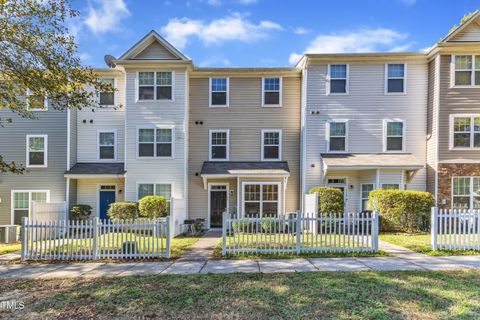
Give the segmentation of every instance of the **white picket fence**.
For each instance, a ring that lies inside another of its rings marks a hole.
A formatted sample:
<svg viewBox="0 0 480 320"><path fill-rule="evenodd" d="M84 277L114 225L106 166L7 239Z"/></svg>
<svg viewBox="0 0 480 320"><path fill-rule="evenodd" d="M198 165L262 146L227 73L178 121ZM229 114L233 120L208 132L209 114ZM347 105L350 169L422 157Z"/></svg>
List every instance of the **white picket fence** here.
<svg viewBox="0 0 480 320"><path fill-rule="evenodd" d="M98 218L90 220L68 220L36 221L25 218L22 221L22 260L36 260L40 259L53 260L87 260L110 259L135 259L170 258L170 216L162 219L150 220L145 219L127 220L99 220Z"/></svg>
<svg viewBox="0 0 480 320"><path fill-rule="evenodd" d="M253 253L276 254L290 254L334 252L339 253L364 252L378 252L378 215L375 211L371 213L346 213L341 215L329 214L318 214L314 216L308 214L296 213L270 217L247 217L236 214L224 213L223 220L223 228L222 251L223 255L230 254L248 254Z"/></svg>
<svg viewBox="0 0 480 320"><path fill-rule="evenodd" d="M471 210L439 209L433 206L431 213L431 244L432 250L480 250L480 210Z"/></svg>
<svg viewBox="0 0 480 320"><path fill-rule="evenodd" d="M67 216L67 202L39 202L33 201L31 204L31 214L29 218L38 221L66 220Z"/></svg>

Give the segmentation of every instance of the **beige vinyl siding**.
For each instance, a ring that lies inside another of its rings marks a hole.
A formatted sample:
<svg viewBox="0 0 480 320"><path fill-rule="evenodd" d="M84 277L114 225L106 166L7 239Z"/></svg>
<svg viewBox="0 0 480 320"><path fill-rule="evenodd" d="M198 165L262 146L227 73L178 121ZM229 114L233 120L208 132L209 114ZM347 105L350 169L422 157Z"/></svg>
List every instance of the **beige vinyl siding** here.
<svg viewBox="0 0 480 320"><path fill-rule="evenodd" d="M282 161L287 161L291 172L288 181L286 195L286 211L295 211L299 209L300 149L300 109L301 79L297 77L283 77L283 85L282 98L283 106L279 108L261 107L261 94L262 76L237 78L230 74L230 104L228 108L209 108L209 78L191 78L190 83L190 97L189 182L189 211L191 217L198 217L207 218L208 192L203 187L203 182L200 173L204 161L208 161L209 155L208 142L210 129L230 129L230 161L261 161L261 129L282 129ZM203 120L203 125L194 123Z"/></svg>
<svg viewBox="0 0 480 320"><path fill-rule="evenodd" d="M77 196L76 203L79 204L89 205L93 208L92 211L92 216L98 216L98 208L99 190L101 185L116 185L116 202L124 202L124 183L123 179L81 179L77 181Z"/></svg>
<svg viewBox="0 0 480 320"><path fill-rule="evenodd" d="M449 150L450 137L451 133L450 128L450 115L455 114L480 114L480 88L476 87L468 88L460 88L450 87L451 83L451 55L441 55L440 78L440 97L439 120L439 161L458 159L467 160L480 160L480 152L478 149L464 150Z"/></svg>
<svg viewBox="0 0 480 320"><path fill-rule="evenodd" d="M455 35L449 42L479 42L480 40L480 28L479 28L477 23L471 23L471 24L467 26L462 30Z"/></svg>
<svg viewBox="0 0 480 320"><path fill-rule="evenodd" d="M438 111L438 90L437 85L439 78L439 71L437 67L439 64L440 57L438 55L435 59L429 62L428 96L427 123L427 163L426 167L427 171L427 191L434 193L435 189L436 160L437 150L437 134L438 134L436 126L437 122L436 115Z"/></svg>
<svg viewBox="0 0 480 320"><path fill-rule="evenodd" d="M155 40L154 42L137 55L136 55L135 59L155 59L164 60L162 59L169 60L177 60L179 59L159 43Z"/></svg>

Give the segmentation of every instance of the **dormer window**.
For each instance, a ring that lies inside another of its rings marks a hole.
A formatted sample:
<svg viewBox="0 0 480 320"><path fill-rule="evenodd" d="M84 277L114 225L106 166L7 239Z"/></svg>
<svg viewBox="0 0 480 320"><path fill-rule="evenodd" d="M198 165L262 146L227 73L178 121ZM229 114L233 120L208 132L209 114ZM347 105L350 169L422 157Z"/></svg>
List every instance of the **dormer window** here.
<svg viewBox="0 0 480 320"><path fill-rule="evenodd" d="M138 77L138 100L173 100L173 72L139 72Z"/></svg>

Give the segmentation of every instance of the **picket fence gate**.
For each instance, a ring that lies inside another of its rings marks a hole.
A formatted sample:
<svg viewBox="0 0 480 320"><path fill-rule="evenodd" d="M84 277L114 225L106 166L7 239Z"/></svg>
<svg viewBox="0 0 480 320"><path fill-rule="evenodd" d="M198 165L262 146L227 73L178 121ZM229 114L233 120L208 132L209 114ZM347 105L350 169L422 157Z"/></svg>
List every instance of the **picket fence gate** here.
<svg viewBox="0 0 480 320"><path fill-rule="evenodd" d="M222 254L248 254L252 253L275 254L297 254L313 252L317 253L330 252L340 253L363 252L378 252L378 212L346 213L341 215L333 214L303 214L299 212L269 217L253 216L251 217L228 213L223 213L223 221Z"/></svg>
<svg viewBox="0 0 480 320"><path fill-rule="evenodd" d="M439 209L433 206L431 213L431 246L432 250L480 250L480 210L467 210L445 209Z"/></svg>
<svg viewBox="0 0 480 320"><path fill-rule="evenodd" d="M146 219L126 220L101 220L97 218L89 220L69 220L35 221L23 217L21 230L22 238L22 260L87 260L110 259L137 259L170 258L170 217L165 218L150 220Z"/></svg>

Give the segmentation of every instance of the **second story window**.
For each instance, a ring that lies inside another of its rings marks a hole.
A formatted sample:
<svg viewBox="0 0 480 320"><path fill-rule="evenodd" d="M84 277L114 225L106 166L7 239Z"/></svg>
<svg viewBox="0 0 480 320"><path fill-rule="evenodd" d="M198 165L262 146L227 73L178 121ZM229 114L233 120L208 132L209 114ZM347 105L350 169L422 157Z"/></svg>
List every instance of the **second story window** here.
<svg viewBox="0 0 480 320"><path fill-rule="evenodd" d="M26 167L47 167L47 154L48 146L47 139L48 139L47 135L27 135L27 148Z"/></svg>
<svg viewBox="0 0 480 320"><path fill-rule="evenodd" d="M100 92L99 95L99 104L102 106L111 106L115 105L115 92L113 91L109 91L107 92ZM99 80L103 83L106 83L111 85L113 89L115 85L115 80L112 78L103 78Z"/></svg>
<svg viewBox="0 0 480 320"><path fill-rule="evenodd" d="M210 130L209 135L209 161L229 161L229 130Z"/></svg>
<svg viewBox="0 0 480 320"><path fill-rule="evenodd" d="M45 96L36 94L34 93L29 89L28 88L26 95L27 103L27 107L29 111L47 111L48 109L48 101Z"/></svg>
<svg viewBox="0 0 480 320"><path fill-rule="evenodd" d="M462 149L463 148L480 148L480 116L454 116L453 119L453 130L451 142L451 146L455 149L456 148Z"/></svg>
<svg viewBox="0 0 480 320"><path fill-rule="evenodd" d="M334 122L329 122L327 125L328 147L328 152L345 152L347 149L347 121L336 121Z"/></svg>
<svg viewBox="0 0 480 320"><path fill-rule="evenodd" d="M458 55L454 57L454 69L455 67L454 76L454 86L473 86L480 85L480 57L473 55Z"/></svg>
<svg viewBox="0 0 480 320"><path fill-rule="evenodd" d="M169 158L173 157L173 128L158 128L154 129L146 128L144 129L139 129L138 134L138 157L150 157L165 158Z"/></svg>
<svg viewBox="0 0 480 320"><path fill-rule="evenodd" d="M228 92L229 88L229 78L210 78L210 107L228 107L229 103L229 96Z"/></svg>
<svg viewBox="0 0 480 320"><path fill-rule="evenodd" d="M103 131L103 130L98 132L98 160L115 160L116 158L115 141L115 132L113 131Z"/></svg>
<svg viewBox="0 0 480 320"><path fill-rule="evenodd" d="M385 126L384 151L404 151L404 125L403 121L385 120Z"/></svg>
<svg viewBox="0 0 480 320"><path fill-rule="evenodd" d="M405 79L406 79L405 75L406 71L405 64L386 64L386 93L405 93Z"/></svg>
<svg viewBox="0 0 480 320"><path fill-rule="evenodd" d="M139 72L138 87L138 100L172 100L173 96L173 76L172 72Z"/></svg>
<svg viewBox="0 0 480 320"><path fill-rule="evenodd" d="M348 92L348 65L344 64L333 64L329 66L329 94L343 94Z"/></svg>
<svg viewBox="0 0 480 320"><path fill-rule="evenodd" d="M281 78L263 78L263 95L262 99L263 103L262 106L281 106L281 90L282 82Z"/></svg>
<svg viewBox="0 0 480 320"><path fill-rule="evenodd" d="M262 161L276 161L281 160L281 130L262 130L262 148L261 157Z"/></svg>

